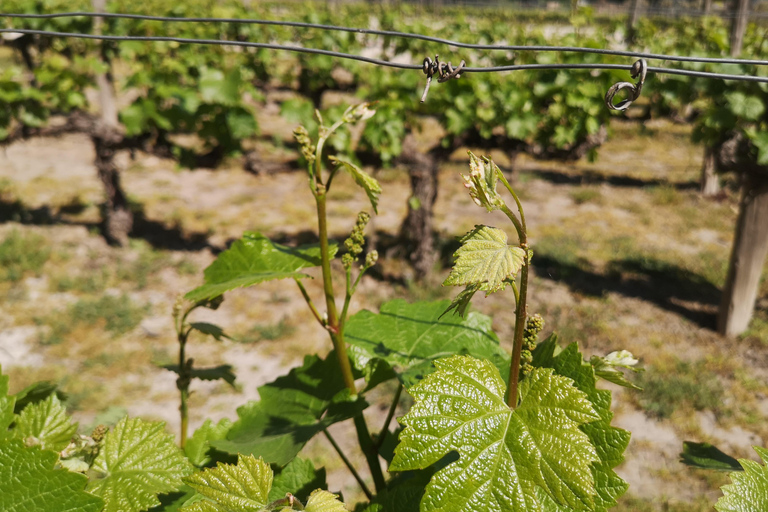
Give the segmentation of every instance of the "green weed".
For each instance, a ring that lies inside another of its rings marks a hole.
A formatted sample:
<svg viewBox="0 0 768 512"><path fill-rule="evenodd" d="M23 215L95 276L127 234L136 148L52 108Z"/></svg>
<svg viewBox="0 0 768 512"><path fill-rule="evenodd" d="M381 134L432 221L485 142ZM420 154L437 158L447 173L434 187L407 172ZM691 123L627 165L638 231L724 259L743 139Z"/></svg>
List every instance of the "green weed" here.
<svg viewBox="0 0 768 512"><path fill-rule="evenodd" d="M661 206L677 205L682 204L683 198L676 188L670 185L660 185L651 189L651 200L654 205Z"/></svg>
<svg viewBox="0 0 768 512"><path fill-rule="evenodd" d="M15 282L20 280L28 273L39 274L43 266L48 260L51 253L48 243L44 237L33 233L24 233L14 229L0 244L0 280Z"/></svg>
<svg viewBox="0 0 768 512"><path fill-rule="evenodd" d="M286 338L292 335L295 331L295 326L291 325L284 316L279 322L271 324L256 324L244 335L237 339L243 343L254 343L260 341L272 341Z"/></svg>
<svg viewBox="0 0 768 512"><path fill-rule="evenodd" d="M115 335L122 335L136 327L148 311L148 307L134 304L127 295L118 296L104 295L95 299L81 299L63 311L57 311L36 319L37 324L50 326L50 332L39 341L44 344L52 345L61 343L77 326L92 326L102 322L105 330Z"/></svg>
<svg viewBox="0 0 768 512"><path fill-rule="evenodd" d="M650 414L660 418L669 418L678 408L689 407L698 410L717 410L721 408L724 391L723 386L716 374L708 370L702 361L694 363L679 361L670 368L656 368L652 367L638 376L638 385L644 389L638 396L641 406Z"/></svg>
<svg viewBox="0 0 768 512"><path fill-rule="evenodd" d="M585 187L581 187L570 192L570 196L576 204L592 203L599 204L603 204L603 198L602 193L598 188Z"/></svg>

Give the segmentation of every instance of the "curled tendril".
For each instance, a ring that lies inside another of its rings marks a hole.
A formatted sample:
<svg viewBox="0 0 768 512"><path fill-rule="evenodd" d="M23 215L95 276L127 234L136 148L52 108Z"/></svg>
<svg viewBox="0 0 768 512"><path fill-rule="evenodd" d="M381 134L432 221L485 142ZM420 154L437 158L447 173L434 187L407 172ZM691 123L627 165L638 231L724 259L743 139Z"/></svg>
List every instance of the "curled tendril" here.
<svg viewBox="0 0 768 512"><path fill-rule="evenodd" d="M640 59L634 63L630 71L632 78L637 79L637 83L635 84L628 82L620 82L613 85L606 94L605 99L605 104L610 110L621 111L625 110L640 96L646 76L648 67L645 59ZM623 89L629 89L628 97L617 104L613 103L615 95Z"/></svg>
<svg viewBox="0 0 768 512"><path fill-rule="evenodd" d="M460 78L462 69L467 65L463 59L455 69L451 63L440 62L437 54L434 62L428 57L424 58L422 70L427 77L425 89L421 99L421 104L425 101L433 77L436 73L438 78L438 83L442 83L454 78Z"/></svg>

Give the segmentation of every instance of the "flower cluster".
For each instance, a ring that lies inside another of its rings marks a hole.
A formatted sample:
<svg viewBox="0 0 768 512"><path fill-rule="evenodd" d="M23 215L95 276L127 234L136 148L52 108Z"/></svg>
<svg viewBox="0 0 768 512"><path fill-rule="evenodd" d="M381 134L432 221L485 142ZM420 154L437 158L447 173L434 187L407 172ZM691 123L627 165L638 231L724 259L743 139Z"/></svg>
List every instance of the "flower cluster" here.
<svg viewBox="0 0 768 512"><path fill-rule="evenodd" d="M527 376L532 371L532 367L531 363L533 358L532 353L536 346L538 338L538 334L542 331L544 324L543 318L538 314L534 314L528 318L524 332L523 339L523 347L521 355L521 372L523 376Z"/></svg>
<svg viewBox="0 0 768 512"><path fill-rule="evenodd" d="M293 133L296 140L301 147L302 154L309 164L313 163L315 159L315 153L316 149L312 142L307 130L304 126L300 126L295 129Z"/></svg>
<svg viewBox="0 0 768 512"><path fill-rule="evenodd" d="M344 268L348 270L358 258L363 251L363 247L365 242L364 233L365 228L370 219L370 215L366 212L360 212L355 225L349 237L345 240L344 245L347 252L342 257L342 261ZM368 264L368 256L365 263Z"/></svg>

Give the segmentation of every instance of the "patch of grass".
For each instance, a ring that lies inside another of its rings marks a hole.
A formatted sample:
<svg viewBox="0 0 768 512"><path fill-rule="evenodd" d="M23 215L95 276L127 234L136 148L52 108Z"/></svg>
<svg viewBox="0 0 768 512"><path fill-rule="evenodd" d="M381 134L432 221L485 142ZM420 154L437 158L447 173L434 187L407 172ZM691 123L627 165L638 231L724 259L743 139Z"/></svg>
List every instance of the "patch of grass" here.
<svg viewBox="0 0 768 512"><path fill-rule="evenodd" d="M13 230L0 244L0 280L15 282L20 280L28 273L39 274L43 266L49 259L51 252L46 239L40 235Z"/></svg>
<svg viewBox="0 0 768 512"><path fill-rule="evenodd" d="M248 330L246 334L237 338L241 343L254 343L260 341L273 341L287 338L295 332L295 326L289 323L285 317L278 322L271 324L256 324Z"/></svg>
<svg viewBox="0 0 768 512"><path fill-rule="evenodd" d="M693 363L678 361L669 367L662 366L649 368L646 372L638 374L637 383L644 390L637 395L641 405L649 414L661 418L669 418L678 408L689 407L698 410L721 410L723 403L724 389L717 375L708 369L703 361Z"/></svg>
<svg viewBox="0 0 768 512"><path fill-rule="evenodd" d="M41 339L41 343L51 345L59 344L78 326L92 326L102 322L105 330L116 335L122 335L136 327L148 311L148 306L135 305L127 295L118 296L104 295L95 299L81 299L63 311L57 311L36 319L37 324L50 326L50 332Z"/></svg>
<svg viewBox="0 0 768 512"><path fill-rule="evenodd" d="M131 240L131 247L138 251L138 256L133 260L126 263L119 263L117 270L116 277L121 280L130 282L134 284L136 289L145 289L151 276L170 264L170 259L168 255L160 251L154 249L147 243L143 241Z"/></svg>
<svg viewBox="0 0 768 512"><path fill-rule="evenodd" d="M570 192L571 199L577 204L591 203L602 204L603 200L602 192L598 188L588 187L580 187Z"/></svg>
<svg viewBox="0 0 768 512"><path fill-rule="evenodd" d="M709 501L706 497L701 497L694 502L690 503L677 500L673 498L651 499L637 497L630 495L626 495L619 502L615 509L618 512L711 512L715 501Z"/></svg>
<svg viewBox="0 0 768 512"><path fill-rule="evenodd" d="M109 272L105 269L88 273L84 275L61 274L50 277L50 287L52 291L59 292L70 292L95 293L102 292L107 286L109 279Z"/></svg>
<svg viewBox="0 0 768 512"><path fill-rule="evenodd" d="M651 188L651 199L652 203L659 206L678 205L682 203L684 199L677 189L670 185L662 185Z"/></svg>

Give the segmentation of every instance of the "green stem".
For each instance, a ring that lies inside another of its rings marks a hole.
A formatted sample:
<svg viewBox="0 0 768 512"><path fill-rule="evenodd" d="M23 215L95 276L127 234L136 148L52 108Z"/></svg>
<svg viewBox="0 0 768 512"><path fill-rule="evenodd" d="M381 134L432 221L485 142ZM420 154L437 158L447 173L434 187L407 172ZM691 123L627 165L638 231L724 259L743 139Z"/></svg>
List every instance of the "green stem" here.
<svg viewBox="0 0 768 512"><path fill-rule="evenodd" d="M398 387L384 423L375 444L377 450L381 447L389 431L388 430L389 425L396 411L403 388L402 382Z"/></svg>
<svg viewBox="0 0 768 512"><path fill-rule="evenodd" d="M378 451L373 441L362 413L354 418L354 423L357 431L358 441L367 461L372 476L377 494L382 492L385 489L386 485L379 461Z"/></svg>
<svg viewBox="0 0 768 512"><path fill-rule="evenodd" d="M526 221L523 208L520 200L518 196L507 180L505 176L501 173L499 175L502 182L513 197L517 205L520 214L521 226L523 232L527 233ZM522 242L522 236L521 239Z"/></svg>
<svg viewBox="0 0 768 512"><path fill-rule="evenodd" d="M527 311L527 297L528 275L530 261L528 247L527 234L522 206L517 196L509 185L505 178L501 176L502 180L517 202L521 216L521 220L517 219L513 212L505 205L502 210L516 227L519 237L520 247L525 253L523 266L520 272L521 276L519 291L516 295L516 314L512 358L510 368L509 384L507 391L507 404L512 410L517 407L520 364Z"/></svg>
<svg viewBox="0 0 768 512"><path fill-rule="evenodd" d="M187 333L181 332L178 333L179 348L179 372L177 382L177 386L180 392L180 404L179 408L180 414L180 446L183 450L186 443L188 432L188 404L190 377L187 370L185 351L186 343L189 331Z"/></svg>
<svg viewBox="0 0 768 512"><path fill-rule="evenodd" d="M322 318L308 294L305 288L299 279L295 279L295 283L296 282L303 296L314 316L321 326L325 327L325 324Z"/></svg>
<svg viewBox="0 0 768 512"><path fill-rule="evenodd" d="M361 477L354 467L330 434L327 429L323 429L324 434L354 477L369 500L373 499L373 496Z"/></svg>

